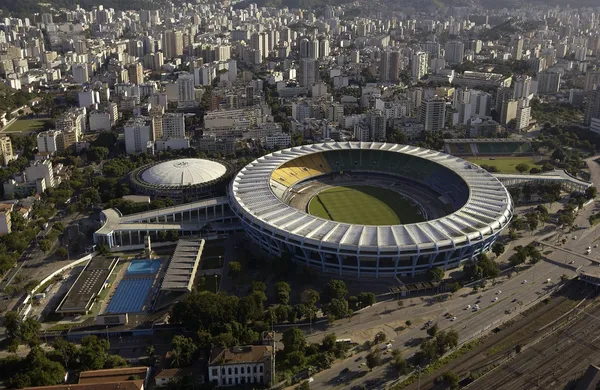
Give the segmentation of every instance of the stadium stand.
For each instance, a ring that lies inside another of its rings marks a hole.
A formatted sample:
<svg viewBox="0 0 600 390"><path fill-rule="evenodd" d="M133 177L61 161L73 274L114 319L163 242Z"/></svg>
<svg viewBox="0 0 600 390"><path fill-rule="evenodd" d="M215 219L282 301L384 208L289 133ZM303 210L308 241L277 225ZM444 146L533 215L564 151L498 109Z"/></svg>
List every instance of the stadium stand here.
<svg viewBox="0 0 600 390"><path fill-rule="evenodd" d="M445 141L445 152L457 156L496 156L507 155L507 156L532 154L534 152L530 142L526 140L506 139L450 139Z"/></svg>
<svg viewBox="0 0 600 390"><path fill-rule="evenodd" d="M153 278L142 278L138 279L130 279L122 280L116 290L106 310L106 313L122 313L137 312L141 311L152 286L153 282Z"/></svg>
<svg viewBox="0 0 600 390"><path fill-rule="evenodd" d="M447 200L455 210L467 201L468 192L464 181L457 175L449 174L448 170L432 161L424 160L407 154L405 155L392 152L362 149L364 150L344 150L326 151L321 153L304 156L290 161L275 170L271 178L284 186L289 187L303 180L331 172L358 171L375 171L380 174L384 172L422 183L435 190Z"/></svg>

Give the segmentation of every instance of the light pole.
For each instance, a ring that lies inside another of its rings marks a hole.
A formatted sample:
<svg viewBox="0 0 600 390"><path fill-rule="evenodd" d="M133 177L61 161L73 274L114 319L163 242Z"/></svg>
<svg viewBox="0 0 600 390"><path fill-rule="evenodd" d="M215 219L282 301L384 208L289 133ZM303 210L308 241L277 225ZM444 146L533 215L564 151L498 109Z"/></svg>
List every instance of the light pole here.
<svg viewBox="0 0 600 390"><path fill-rule="evenodd" d="M218 294L218 276L215 272L214 276L215 278L215 294Z"/></svg>

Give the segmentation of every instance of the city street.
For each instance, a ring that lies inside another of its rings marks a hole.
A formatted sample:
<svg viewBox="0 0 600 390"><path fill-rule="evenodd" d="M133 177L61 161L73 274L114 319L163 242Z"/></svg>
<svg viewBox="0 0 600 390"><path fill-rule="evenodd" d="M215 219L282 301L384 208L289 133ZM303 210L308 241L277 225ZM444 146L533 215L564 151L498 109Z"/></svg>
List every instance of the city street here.
<svg viewBox="0 0 600 390"><path fill-rule="evenodd" d="M349 339L360 344L367 340L372 340L379 331L385 331L388 340L392 340L393 348L400 349L406 359L418 350L418 341L428 335L422 325L429 320L437 322L440 330L455 329L460 334L460 344L486 333L541 300L561 282L561 276L575 277L578 267L591 265L591 262L564 252L540 248L544 256L544 260L532 266L524 266L522 271L512 273L510 277L503 275L496 279L496 285L488 282L485 289L473 294L472 288L463 288L446 301L439 303L428 303L429 297L404 298L404 308L399 309L397 301L379 303L363 310L349 320L338 321L326 330L312 333L307 339L311 342L318 342L328 333L335 333L338 339ZM329 369L314 375L311 389L344 388L366 384L368 388L383 388L388 368L386 364L369 371L367 367L361 365L369 351L365 350L336 363ZM599 224L590 229L588 219L592 213L598 212L599 205L595 201L579 212L575 222L580 228L571 233L561 233L560 238L567 238L567 242L561 247L583 255L588 246L594 246L600 236ZM526 245L547 233L546 229L554 225L548 225L533 234L525 233L518 239L511 243L497 261L504 262L515 252L511 249L518 245ZM600 182L600 166L590 160L591 176ZM591 256L600 260L600 247L592 250ZM466 309L467 305L473 306L479 300L480 310ZM411 320L411 326L405 329L407 320ZM555 245L556 237L548 242ZM448 319L455 316L455 322ZM410 340L414 346L407 346ZM554 209L560 208L556 203ZM447 319L445 313L451 314Z"/></svg>

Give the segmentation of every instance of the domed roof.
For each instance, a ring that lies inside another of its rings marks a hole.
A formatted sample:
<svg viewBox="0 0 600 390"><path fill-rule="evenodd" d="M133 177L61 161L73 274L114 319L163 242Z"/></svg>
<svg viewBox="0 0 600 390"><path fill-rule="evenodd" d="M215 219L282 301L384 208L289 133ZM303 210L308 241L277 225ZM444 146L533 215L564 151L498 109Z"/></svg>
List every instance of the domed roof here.
<svg viewBox="0 0 600 390"><path fill-rule="evenodd" d="M143 172L141 176L142 180L150 184L166 186L177 186L196 185L209 182L218 179L227 172L226 166L220 163L210 160L190 158L179 159L168 161L154 165Z"/></svg>

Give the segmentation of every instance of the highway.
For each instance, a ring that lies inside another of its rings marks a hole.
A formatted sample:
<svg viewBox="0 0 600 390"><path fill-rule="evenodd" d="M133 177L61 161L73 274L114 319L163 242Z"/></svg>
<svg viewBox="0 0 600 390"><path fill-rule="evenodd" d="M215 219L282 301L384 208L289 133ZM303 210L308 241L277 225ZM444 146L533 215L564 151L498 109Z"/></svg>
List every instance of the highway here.
<svg viewBox="0 0 600 390"><path fill-rule="evenodd" d="M398 309L397 301L381 303L365 310L351 319L338 321L325 331L313 333L307 338L311 342L320 341L325 334L334 332L338 338L350 338L357 341L372 339L377 332L382 331L386 333L388 340L393 340L393 347L401 350L404 357L408 357L418 350L418 346L410 347L404 345L411 339L416 345L420 339L427 336L422 324L429 320L437 321L441 331L452 328L458 331L461 343L470 340L486 333L539 301L559 284L563 274L574 278L577 267L591 265L591 261L564 252L543 248L544 260L511 275L498 278L496 286L488 282L485 289L473 294L472 288L463 288L446 301L439 303L427 303L429 297L404 299L406 308ZM347 359L335 362L332 368L314 375L311 389L350 388L365 385L369 388L382 388L396 379L394 373L389 370L387 365L380 366L369 372L367 368L360 366L369 351L362 351ZM584 254L588 246L595 246L594 242L600 234L600 224L591 229L581 228L571 233L560 235L568 240L562 247L572 252ZM589 226L587 219L592 212L597 212L597 204L591 204L581 212L575 221L580 226ZM513 253L512 248L516 245L525 245L538 237L526 233L523 237L512 244L502 256L508 256ZM476 312L466 309L467 305L473 305L479 300L480 310ZM592 250L591 258L600 259L600 247ZM451 321L443 315L450 312L457 320ZM403 329L406 319L413 323L409 328Z"/></svg>

